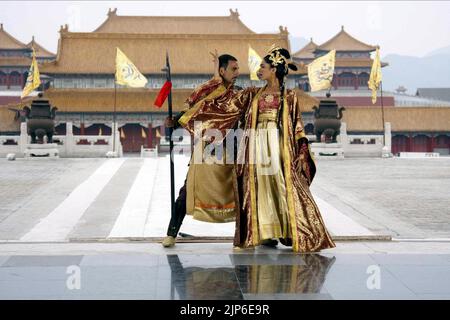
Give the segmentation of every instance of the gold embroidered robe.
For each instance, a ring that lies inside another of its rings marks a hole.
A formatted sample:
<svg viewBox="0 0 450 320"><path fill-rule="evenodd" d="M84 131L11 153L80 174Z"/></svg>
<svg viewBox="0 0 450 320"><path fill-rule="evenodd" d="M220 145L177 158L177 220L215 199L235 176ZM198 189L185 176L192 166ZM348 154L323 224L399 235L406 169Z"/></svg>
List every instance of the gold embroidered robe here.
<svg viewBox="0 0 450 320"><path fill-rule="evenodd" d="M291 238L282 239L284 243L291 244L294 252L313 252L335 247L334 243L325 226L319 210L314 200L309 188L316 171L316 166L304 130L299 103L295 91L287 90L284 96L284 106L282 114L282 148L281 153L283 170L286 186L286 197L288 206L289 224ZM255 158L255 132L258 116L258 99L263 89L252 87L244 90L228 101L219 98L201 105L201 113L205 119L211 114L221 114L221 118L208 123L209 128L213 127L224 132L243 116L244 139L240 142L237 167L240 208L236 220L236 228L234 244L241 247L249 247L259 245L261 241L258 228L257 195L257 184Z"/></svg>
<svg viewBox="0 0 450 320"><path fill-rule="evenodd" d="M232 161L229 163L219 161L215 159L215 163L210 164L206 163L196 163L194 153L200 151L201 155L203 154L204 144L200 141L199 148L192 148L193 152L190 162L188 171L186 188L187 192L186 207L187 214L192 215L194 219L207 222L221 223L234 221L239 207L238 202L237 179L234 163ZM209 115L207 120L201 112L201 106L206 103L215 99L221 99L228 102L237 92L233 86L227 88L223 85L221 80L213 79L198 87L186 101L187 109L178 121L181 125L191 133L191 137L194 138L194 121L204 121L208 124L208 120L214 121L214 118L220 119L221 114Z"/></svg>

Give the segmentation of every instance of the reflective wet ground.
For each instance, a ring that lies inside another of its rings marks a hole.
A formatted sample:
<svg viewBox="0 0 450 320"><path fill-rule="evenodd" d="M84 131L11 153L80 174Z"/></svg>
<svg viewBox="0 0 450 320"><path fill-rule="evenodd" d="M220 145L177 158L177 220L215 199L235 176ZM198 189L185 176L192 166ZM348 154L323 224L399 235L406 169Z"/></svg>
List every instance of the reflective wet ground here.
<svg viewBox="0 0 450 320"><path fill-rule="evenodd" d="M28 255L0 256L0 299L190 299L225 299L229 300L254 299L450 299L450 254L369 254L331 253L298 255L274 250L256 254L249 252L233 254L134 254L58 255Z"/></svg>

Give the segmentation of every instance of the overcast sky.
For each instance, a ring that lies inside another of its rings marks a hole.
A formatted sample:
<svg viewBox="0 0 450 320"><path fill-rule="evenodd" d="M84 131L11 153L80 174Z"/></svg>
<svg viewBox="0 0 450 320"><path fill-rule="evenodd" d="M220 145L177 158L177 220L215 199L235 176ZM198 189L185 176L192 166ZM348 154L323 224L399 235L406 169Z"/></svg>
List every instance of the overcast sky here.
<svg viewBox="0 0 450 320"><path fill-rule="evenodd" d="M70 31L90 32L100 25L106 18L108 8L118 7L118 15L159 15L220 16L229 15L229 8L238 9L242 21L255 32L278 32L278 25L287 26L291 35L295 37L313 38L316 43L321 44L336 34L344 24L346 31L358 39L369 44L380 44L382 56L392 53L415 56L422 56L434 50L450 45L450 2L442 1L324 1L320 2L305 1L301 2L289 1L282 2L278 1L164 1L57 1L0 1L0 22L4 24L4 29L21 41L27 43L31 40L32 35L46 48L56 53L60 25L68 23Z"/></svg>

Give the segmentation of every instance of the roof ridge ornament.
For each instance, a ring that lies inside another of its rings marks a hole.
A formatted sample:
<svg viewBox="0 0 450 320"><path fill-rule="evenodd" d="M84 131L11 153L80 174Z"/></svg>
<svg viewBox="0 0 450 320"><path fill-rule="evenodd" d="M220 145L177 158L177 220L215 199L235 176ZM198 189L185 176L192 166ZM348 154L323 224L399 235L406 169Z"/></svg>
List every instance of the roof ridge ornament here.
<svg viewBox="0 0 450 320"><path fill-rule="evenodd" d="M234 12L233 9L230 8L229 11L230 9L230 17L234 19L237 19L239 16L238 10L236 7Z"/></svg>
<svg viewBox="0 0 450 320"><path fill-rule="evenodd" d="M287 27L284 27L280 25L279 28L280 34L287 34L285 35L289 34Z"/></svg>
<svg viewBox="0 0 450 320"><path fill-rule="evenodd" d="M62 33L67 33L69 30L68 24L63 25L65 26L61 25L60 30L59 32Z"/></svg>
<svg viewBox="0 0 450 320"><path fill-rule="evenodd" d="M0 30L3 30L3 23L0 23Z"/></svg>
<svg viewBox="0 0 450 320"><path fill-rule="evenodd" d="M107 15L110 17L111 16L117 16L117 8L111 9L110 7Z"/></svg>

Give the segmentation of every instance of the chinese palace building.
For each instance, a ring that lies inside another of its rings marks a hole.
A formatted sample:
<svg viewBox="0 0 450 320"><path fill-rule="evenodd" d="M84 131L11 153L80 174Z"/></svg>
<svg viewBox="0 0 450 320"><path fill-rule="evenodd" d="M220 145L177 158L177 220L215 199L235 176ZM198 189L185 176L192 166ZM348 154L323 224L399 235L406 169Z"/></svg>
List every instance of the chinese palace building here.
<svg viewBox="0 0 450 320"><path fill-rule="evenodd" d="M262 85L257 81L250 81L247 63L249 45L262 56L274 44L290 49L287 28L281 27L274 33L255 33L240 20L238 12L231 10L228 16L199 17L141 16L122 16L110 9L104 22L92 32L71 32L68 25L61 27L56 57L33 41L35 50L41 52L39 69L45 85L44 97L58 108L56 134L65 135L67 122L73 123L73 134L78 135L110 135L115 107L116 120L120 129L120 137L124 152L139 152L142 147L155 147L160 143L165 131L163 123L167 113L167 103L160 110L152 105L165 79L165 75L161 70L165 64L166 50L170 55L173 89L173 106L175 112L182 110L184 101L195 87L210 78L213 73L213 65L209 52L229 53L239 59L241 76L237 83L239 86ZM292 56L295 62L306 64L333 49L337 50L335 73L331 95L338 103L346 108L343 119L349 135L380 135L383 131L382 114L380 97L373 106L367 84L372 64L371 54L377 47L366 44L353 37L342 28L339 33L320 46L312 41ZM450 153L450 103L438 104L428 99L389 92L385 92L383 98L385 122L391 122L392 142L392 152L410 151ZM0 91L7 87L21 88L30 64L31 48L8 35L2 28L0 32ZM307 134L313 132L313 108L325 96L325 92L309 92L306 67L301 67L299 71L289 76L287 88L297 88ZM114 79L116 46L122 50L148 80L146 88L135 89L118 86L114 95ZM21 119L11 109L23 107L27 103L26 99L19 104L11 102L0 104L0 135L18 133ZM4 68L6 59L20 61L21 65L10 63ZM10 54L11 50L18 56L10 57L4 51ZM11 49L3 48L5 42Z"/></svg>
<svg viewBox="0 0 450 320"><path fill-rule="evenodd" d="M55 59L55 55L44 48L36 42L33 35L32 41L27 44L22 43L4 30L3 24L0 24L0 92L2 93L2 97L8 96L12 99L7 99L0 100L0 104L18 99L13 99L15 92L20 92L24 86L27 77L31 62L32 51L32 47L34 48L38 62L42 63L47 61L51 61Z"/></svg>
<svg viewBox="0 0 450 320"><path fill-rule="evenodd" d="M356 39L346 32L342 26L341 31L329 40L321 45L314 44L313 39L304 47L292 55L295 61L305 63L306 65L315 59L326 54L335 48L336 52L335 69L332 83L333 87L332 96L339 104L347 106L353 106L372 105L369 91L367 83L369 78L372 65L371 52L376 51L376 46L366 44ZM310 89L307 75L304 75L299 82L299 87L308 92ZM394 101L393 97L388 95L383 98L384 106L394 106ZM386 62L381 63L382 68L388 66ZM323 95L323 93L318 94Z"/></svg>
<svg viewBox="0 0 450 320"><path fill-rule="evenodd" d="M109 11L106 20L93 32L84 33L70 32L68 26L61 28L56 61L41 65L41 73L49 76L52 80L51 88L45 91L45 97L58 107L57 120L59 124L57 131L64 135L65 123L70 120L74 125L74 134L95 135L100 131L104 134L110 134L113 119L115 59L116 47L120 48L148 80L146 88L138 89L118 87L116 99L116 115L124 152L139 152L142 146L149 147L158 145L160 135L164 133L163 122L167 114L167 106L160 109L153 106L154 99L165 81L165 75L161 70L165 64L166 51L169 53L173 88L173 104L175 112L182 110L184 101L195 87L211 78L214 71L210 53L215 50L231 54L241 61L240 70L243 75L237 84L244 87L252 84L248 76L247 57L249 44L262 55L274 44L289 48L288 31L280 26L279 32L271 34L257 34L244 25L239 18L238 12L230 10L230 16L203 17L119 16L115 9ZM291 80L291 87L295 87L295 74Z"/></svg>
<svg viewBox="0 0 450 320"><path fill-rule="evenodd" d="M15 38L4 29L4 25L0 22L0 134L15 134L19 131L20 121L19 109L15 105L21 101L20 97L27 78L29 69L31 64L32 46L36 53L37 61L40 63L48 62L54 60L56 56L36 42L33 35L32 40L27 44L23 43ZM46 77L42 75L43 81Z"/></svg>
<svg viewBox="0 0 450 320"><path fill-rule="evenodd" d="M362 135L380 134L383 130L381 103L380 93L375 104L371 103L371 92L367 85L372 64L371 53L376 50L376 46L367 44L355 38L345 31L343 25L341 29L335 36L322 44L317 44L311 39L309 43L301 49L293 54L294 61L307 65L315 59L335 49L336 53L335 69L333 79L333 87L330 92L332 97L340 105L346 108L342 121L347 124L347 134ZM391 123L392 145L392 153L405 152L437 152L448 156L450 149L450 103L389 92L383 92L383 102L384 120ZM298 80L298 86L313 97L320 99L325 95L325 91L311 92L306 74ZM311 122L305 120L312 118L312 113L304 112L306 130L311 133L313 129ZM387 63L381 62L382 68L387 67Z"/></svg>

